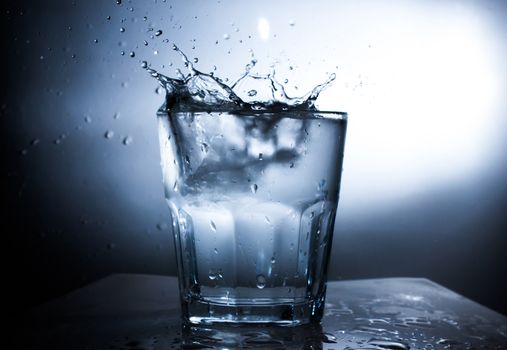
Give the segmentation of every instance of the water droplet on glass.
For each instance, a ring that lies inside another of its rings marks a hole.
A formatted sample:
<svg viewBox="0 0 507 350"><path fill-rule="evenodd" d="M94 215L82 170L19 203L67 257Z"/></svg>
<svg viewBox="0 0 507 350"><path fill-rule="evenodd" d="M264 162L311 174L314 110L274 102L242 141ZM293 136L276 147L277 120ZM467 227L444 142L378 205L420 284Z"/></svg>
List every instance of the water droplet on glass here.
<svg viewBox="0 0 507 350"><path fill-rule="evenodd" d="M143 68L147 68L148 66L148 65L147 61L142 61L141 64L142 69Z"/></svg>
<svg viewBox="0 0 507 350"><path fill-rule="evenodd" d="M211 219L210 221L210 225L212 230L215 231L217 230L216 225Z"/></svg>
<svg viewBox="0 0 507 350"><path fill-rule="evenodd" d="M264 275L260 274L259 273L256 277L256 282L257 288L262 289L266 286L266 279Z"/></svg>
<svg viewBox="0 0 507 350"><path fill-rule="evenodd" d="M253 184L252 183L251 188L252 193L256 193L258 189L258 185L257 184Z"/></svg>
<svg viewBox="0 0 507 350"><path fill-rule="evenodd" d="M132 50L129 54L129 56L133 58L134 56L135 58L135 52L133 51Z"/></svg>
<svg viewBox="0 0 507 350"><path fill-rule="evenodd" d="M114 132L111 130L107 130L104 135L105 138L108 139L112 139L110 138L114 137Z"/></svg>
<svg viewBox="0 0 507 350"><path fill-rule="evenodd" d="M158 30L155 32L155 36L159 36L162 35L163 31L162 30Z"/></svg>
<svg viewBox="0 0 507 350"><path fill-rule="evenodd" d="M123 140L123 144L125 145L129 145L133 142L133 138L130 136L126 136Z"/></svg>
<svg viewBox="0 0 507 350"><path fill-rule="evenodd" d="M225 40L229 40L230 39L230 35L226 33L226 34L223 35L223 37Z"/></svg>
<svg viewBox="0 0 507 350"><path fill-rule="evenodd" d="M120 32L123 32L121 33L125 32L125 28L123 27L121 27L120 30Z"/></svg>
<svg viewBox="0 0 507 350"><path fill-rule="evenodd" d="M215 271L212 269L210 269L209 272L208 276L210 280L214 280L217 279L217 275Z"/></svg>
<svg viewBox="0 0 507 350"><path fill-rule="evenodd" d="M257 95L257 91L255 90L252 90L248 91L248 96L252 97L256 95Z"/></svg>

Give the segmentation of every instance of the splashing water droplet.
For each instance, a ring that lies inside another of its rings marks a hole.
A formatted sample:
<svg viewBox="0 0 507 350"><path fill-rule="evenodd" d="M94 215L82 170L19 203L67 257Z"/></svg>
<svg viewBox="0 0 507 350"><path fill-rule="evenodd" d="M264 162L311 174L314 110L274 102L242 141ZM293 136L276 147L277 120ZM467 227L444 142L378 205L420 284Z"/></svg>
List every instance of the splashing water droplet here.
<svg viewBox="0 0 507 350"><path fill-rule="evenodd" d="M114 114L113 118L115 119L119 119L120 115L120 113L118 112Z"/></svg>
<svg viewBox="0 0 507 350"><path fill-rule="evenodd" d="M133 138L130 136L126 136L123 140L123 144L125 145L129 145L133 142Z"/></svg>
<svg viewBox="0 0 507 350"><path fill-rule="evenodd" d="M257 288L262 289L266 286L266 279L264 275L262 274L258 274L256 277L256 284Z"/></svg>
<svg viewBox="0 0 507 350"><path fill-rule="evenodd" d="M104 135L104 136L106 139L110 139L114 137L114 132L111 130L107 130Z"/></svg>
<svg viewBox="0 0 507 350"><path fill-rule="evenodd" d="M251 188L252 193L256 193L258 189L258 185L257 184L253 184L252 183Z"/></svg>

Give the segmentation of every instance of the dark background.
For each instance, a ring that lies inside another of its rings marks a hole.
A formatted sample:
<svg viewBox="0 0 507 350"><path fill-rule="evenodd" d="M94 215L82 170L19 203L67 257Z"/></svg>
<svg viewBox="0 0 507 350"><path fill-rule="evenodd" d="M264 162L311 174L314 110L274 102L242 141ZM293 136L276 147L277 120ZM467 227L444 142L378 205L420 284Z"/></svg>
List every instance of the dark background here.
<svg viewBox="0 0 507 350"><path fill-rule="evenodd" d="M333 87L321 95L321 108L345 110L350 114L341 193L330 272L331 280L396 276L426 277L507 315L507 218L507 69L507 9L501 1L354 1L282 2L180 1L96 1L2 2L1 11L3 56L0 112L4 158L4 253L13 307L30 307L115 272L176 274L168 210L163 199L155 113L163 98L155 82L140 67L142 59L172 76L182 62L170 48L174 41L191 57L199 58L198 69L210 72L216 64L219 77L233 79L241 73L253 50L261 71L277 60L277 76L289 79L288 92L299 96L325 79L330 72L338 73ZM163 35L151 37L160 28Z"/></svg>

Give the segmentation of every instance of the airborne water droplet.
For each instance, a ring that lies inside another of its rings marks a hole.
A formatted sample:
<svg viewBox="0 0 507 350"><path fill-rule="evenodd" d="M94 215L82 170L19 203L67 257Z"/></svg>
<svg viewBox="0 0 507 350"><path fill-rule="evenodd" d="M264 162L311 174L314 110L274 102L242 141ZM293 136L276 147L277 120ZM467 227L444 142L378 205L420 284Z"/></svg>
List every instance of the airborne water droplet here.
<svg viewBox="0 0 507 350"><path fill-rule="evenodd" d="M213 231L216 231L217 230L216 225L211 219L210 221L210 225Z"/></svg>
<svg viewBox="0 0 507 350"><path fill-rule="evenodd" d="M293 20L289 20L289 24L290 26L294 26L295 25L295 21Z"/></svg>
<svg viewBox="0 0 507 350"><path fill-rule="evenodd" d="M259 153L258 158L259 160L263 160L263 153Z"/></svg>
<svg viewBox="0 0 507 350"><path fill-rule="evenodd" d="M135 58L135 52L133 51L132 50L129 54L129 56L133 58L134 56Z"/></svg>
<svg viewBox="0 0 507 350"><path fill-rule="evenodd" d="M120 32L123 32L121 33L125 32L125 28L123 27L121 27L120 30Z"/></svg>
<svg viewBox="0 0 507 350"><path fill-rule="evenodd" d="M122 0L116 0L116 2L119 6L120 4L121 6Z"/></svg>
<svg viewBox="0 0 507 350"><path fill-rule="evenodd" d="M258 189L258 185L257 184L253 184L252 183L251 188L252 193L256 193Z"/></svg>
<svg viewBox="0 0 507 350"><path fill-rule="evenodd" d="M143 68L147 68L148 66L148 65L147 61L142 61L141 66Z"/></svg>
<svg viewBox="0 0 507 350"><path fill-rule="evenodd" d="M223 37L225 40L229 40L230 39L230 35L226 33L226 34L223 35Z"/></svg>
<svg viewBox="0 0 507 350"><path fill-rule="evenodd" d="M111 130L107 130L104 135L104 136L106 139L110 139L114 136L114 132Z"/></svg>
<svg viewBox="0 0 507 350"><path fill-rule="evenodd" d="M85 120L86 123L91 123L92 120L90 116L85 116L84 120Z"/></svg>
<svg viewBox="0 0 507 350"><path fill-rule="evenodd" d="M260 274L259 273L256 277L256 282L257 288L262 289L266 286L266 279L264 275Z"/></svg>
<svg viewBox="0 0 507 350"><path fill-rule="evenodd" d="M155 36L159 36L162 35L163 31L162 30L158 30L155 32Z"/></svg>

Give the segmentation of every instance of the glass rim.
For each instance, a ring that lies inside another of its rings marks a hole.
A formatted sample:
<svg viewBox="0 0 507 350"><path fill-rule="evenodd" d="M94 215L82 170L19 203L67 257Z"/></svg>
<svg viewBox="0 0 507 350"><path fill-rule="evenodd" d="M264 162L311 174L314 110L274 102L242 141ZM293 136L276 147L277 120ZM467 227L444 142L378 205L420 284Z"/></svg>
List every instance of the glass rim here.
<svg viewBox="0 0 507 350"><path fill-rule="evenodd" d="M300 110L296 109L280 110L258 109L260 110L238 110L216 109L196 109L194 110L173 110L173 112L178 113L227 113L239 115L255 115L278 114L303 114L324 115L322 119L327 119L348 121L348 113L343 111L315 110ZM166 115L172 111L170 110L160 109L157 111L157 115Z"/></svg>

